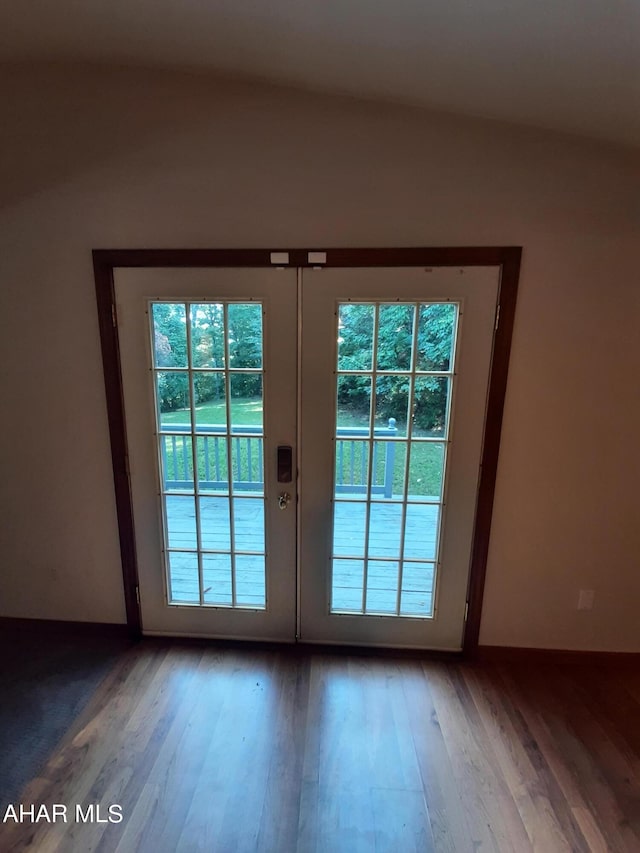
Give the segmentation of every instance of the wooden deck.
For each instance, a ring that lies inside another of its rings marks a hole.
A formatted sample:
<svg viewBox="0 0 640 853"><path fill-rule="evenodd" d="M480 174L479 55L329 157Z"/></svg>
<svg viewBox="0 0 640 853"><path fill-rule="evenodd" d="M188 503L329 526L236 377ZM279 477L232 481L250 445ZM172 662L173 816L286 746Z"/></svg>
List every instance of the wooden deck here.
<svg viewBox="0 0 640 853"><path fill-rule="evenodd" d="M429 616L432 610L435 562L436 552L439 511L438 504L407 503L400 613L406 615ZM396 613L402 527L402 503L382 500L371 504L366 613ZM350 499L336 501L334 523L333 610L362 612L366 502ZM235 555L236 606L254 608L265 607L265 575L263 498L242 495L233 499L235 551L254 552ZM193 496L171 495L166 497L169 549L194 549L170 551L171 598L174 603L199 603L199 595L195 504ZM229 499L225 497L203 497L199 499L203 550L231 551ZM203 555L204 602L209 605L232 606L231 557L226 553L208 554Z"/></svg>

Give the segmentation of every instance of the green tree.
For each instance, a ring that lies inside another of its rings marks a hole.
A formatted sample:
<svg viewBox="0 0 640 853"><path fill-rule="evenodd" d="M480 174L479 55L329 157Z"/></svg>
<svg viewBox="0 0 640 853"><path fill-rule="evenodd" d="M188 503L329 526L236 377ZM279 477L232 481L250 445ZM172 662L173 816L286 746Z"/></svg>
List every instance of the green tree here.
<svg viewBox="0 0 640 853"><path fill-rule="evenodd" d="M191 337L193 366L199 368L212 368L223 369L225 365L224 330L224 307L218 303L203 303L191 305ZM217 372L195 372L194 377L194 388L196 405L224 398L224 374Z"/></svg>
<svg viewBox="0 0 640 853"><path fill-rule="evenodd" d="M418 306L417 351L412 353L415 318L415 305L404 303L385 303L380 305L378 317L377 368L382 371L409 371L414 363L419 371L447 371L450 367L457 308L449 303L423 303ZM229 364L225 365L225 314L223 304L204 303L191 305L191 338L193 367L220 370L227 367L258 371L262 368L262 306L256 303L229 303L227 310L227 346ZM375 305L371 303L344 303L339 312L338 365L340 370L372 370ZM154 303L153 309L156 365L168 369L187 366L187 343L185 305L177 303ZM425 375L416 379L412 414L415 428L434 434L443 432L448 390L448 382L441 377ZM406 423L410 385L408 374L397 373L393 375L378 375L376 392L378 417L385 421L393 416L400 423ZM337 402L355 412L367 411L370 403L371 383L369 376L347 375L340 378ZM185 374L163 373L160 377L158 391L162 412L188 406L188 390ZM201 404L224 397L224 378L222 372L196 372L194 376L195 404ZM261 377L259 371L233 374L230 393L235 397L255 397L261 395Z"/></svg>
<svg viewBox="0 0 640 853"><path fill-rule="evenodd" d="M253 303L247 304L230 304L228 308L228 330L229 368L258 369L262 368L262 305ZM262 392L262 378L259 373L235 374L231 386L231 394L236 397L251 397L260 396Z"/></svg>
<svg viewBox="0 0 640 853"><path fill-rule="evenodd" d="M222 371L225 367L225 307L219 303L191 304L191 328L192 366L210 370L194 372L195 405L223 398L225 382ZM227 310L228 367L260 370L262 366L262 307L255 303L230 303ZM187 339L185 305L180 303L154 303L153 309L156 366L168 369L187 366ZM189 402L188 385L184 374L167 372L159 374L158 391L160 409L164 412L187 407ZM262 381L260 373L233 374L230 386L233 397L255 397L261 394Z"/></svg>
<svg viewBox="0 0 640 853"><path fill-rule="evenodd" d="M420 304L418 318L416 364L420 371L447 371L450 365L456 310L455 306L447 303ZM380 370L410 370L412 361L411 347L414 327L414 309L412 305L400 303L381 304L379 311L376 367ZM339 320L338 365L340 370L371 370L373 354L374 305L348 303L341 306ZM446 408L447 382L439 377L424 376L416 382L413 412L414 426L421 430L437 434L443 430ZM410 385L408 375L378 375L376 391L378 416L385 420L393 416L400 423L406 423ZM362 376L346 376L341 378L338 395L339 403L365 412L369 405L370 382Z"/></svg>
<svg viewBox="0 0 640 853"><path fill-rule="evenodd" d="M152 307L154 330L155 364L161 368L185 367L187 363L186 322L184 305L173 303L154 303ZM158 385L157 392L161 411L170 411L188 406L188 385L183 374L163 372L158 375Z"/></svg>

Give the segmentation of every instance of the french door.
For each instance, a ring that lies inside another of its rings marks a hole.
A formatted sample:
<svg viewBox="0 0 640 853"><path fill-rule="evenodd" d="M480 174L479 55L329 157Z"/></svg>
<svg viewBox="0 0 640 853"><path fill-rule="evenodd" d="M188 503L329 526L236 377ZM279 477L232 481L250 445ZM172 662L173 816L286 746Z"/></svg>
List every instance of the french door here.
<svg viewBox="0 0 640 853"><path fill-rule="evenodd" d="M499 281L499 266L459 268L152 268L116 270L115 288L142 625L145 633L356 644L460 650L462 642Z"/></svg>
<svg viewBox="0 0 640 853"><path fill-rule="evenodd" d="M330 269L304 270L302 294L302 336L300 520L301 611L303 636L316 641L459 650L462 644L478 482L499 278L497 268Z"/></svg>
<svg viewBox="0 0 640 853"><path fill-rule="evenodd" d="M295 270L207 269L118 270L115 281L142 621L144 633L293 640L296 620L296 481L277 483L277 446L296 447L297 284ZM288 495L280 509L279 495Z"/></svg>

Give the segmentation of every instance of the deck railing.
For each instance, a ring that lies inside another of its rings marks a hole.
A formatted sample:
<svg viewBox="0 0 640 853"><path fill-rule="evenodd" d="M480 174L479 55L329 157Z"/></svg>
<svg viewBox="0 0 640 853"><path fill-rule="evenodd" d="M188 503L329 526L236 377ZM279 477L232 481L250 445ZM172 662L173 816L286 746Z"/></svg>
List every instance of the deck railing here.
<svg viewBox="0 0 640 853"><path fill-rule="evenodd" d="M336 433L336 493L364 494L367 490L367 474L369 462L369 442L363 440L369 437L369 428L339 427ZM394 441L379 441L379 439L393 438L397 435L396 418L390 418L387 427L375 427L371 461L372 468L371 487L371 494L381 494L388 498L392 497L393 488L394 463L396 446Z"/></svg>
<svg viewBox="0 0 640 853"><path fill-rule="evenodd" d="M231 435L225 440L226 428L221 425L197 425L197 453L203 476L199 482L200 489L206 491L222 491L226 489L228 463L226 440L231 442L231 460L234 491L263 491L263 453L262 426L235 426ZM338 427L336 435L336 493L366 494L369 457L369 429L356 427ZM193 489L193 460L191 446L191 428L187 425L170 425L171 433L161 435L161 452L165 491ZM371 493L392 497L395 451L395 441L379 441L394 438L397 433L395 418L390 418L387 427L375 427L371 462L373 471Z"/></svg>

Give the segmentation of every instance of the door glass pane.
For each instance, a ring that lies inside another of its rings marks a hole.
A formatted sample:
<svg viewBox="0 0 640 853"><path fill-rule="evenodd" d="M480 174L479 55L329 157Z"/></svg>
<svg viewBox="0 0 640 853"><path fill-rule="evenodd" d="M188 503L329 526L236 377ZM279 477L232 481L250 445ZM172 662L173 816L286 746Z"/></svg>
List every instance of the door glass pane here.
<svg viewBox="0 0 640 853"><path fill-rule="evenodd" d="M458 306L450 303L443 304L421 304L419 312L417 371L449 371L453 363L454 336L456 331Z"/></svg>
<svg viewBox="0 0 640 853"><path fill-rule="evenodd" d="M334 559L332 567L332 612L354 612L361 613L363 606L363 594L364 560Z"/></svg>
<svg viewBox="0 0 640 853"><path fill-rule="evenodd" d="M230 535L229 502L228 497L200 497L199 501L201 536L201 549L230 552L231 548Z"/></svg>
<svg viewBox="0 0 640 853"><path fill-rule="evenodd" d="M197 549L197 531L195 511L195 501L193 496L165 495L165 502L168 542L169 548L186 549Z"/></svg>
<svg viewBox="0 0 640 853"><path fill-rule="evenodd" d="M375 441L373 449L373 471L371 483L371 496L382 497L393 500L402 500L404 495L404 484L407 449L407 443L398 441Z"/></svg>
<svg viewBox="0 0 640 853"><path fill-rule="evenodd" d="M394 561L369 560L367 565L366 608L366 613L378 613L395 615L397 608L397 596L399 569L399 563Z"/></svg>
<svg viewBox="0 0 640 853"><path fill-rule="evenodd" d="M258 608L263 607L266 599L265 582L265 554L252 554L250 555L239 555L235 557L236 571L236 601L239 606L253 607Z"/></svg>
<svg viewBox="0 0 640 853"><path fill-rule="evenodd" d="M367 504L363 502L337 501L334 506L334 550L336 554L352 557L363 557L365 552L366 524L366 518Z"/></svg>
<svg viewBox="0 0 640 853"><path fill-rule="evenodd" d="M151 307L154 362L155 368L168 368L172 367L187 368L187 362L186 307L181 303L154 303Z"/></svg>
<svg viewBox="0 0 640 853"><path fill-rule="evenodd" d="M225 369L224 321L224 306L219 303L191 304L191 335L192 367L197 368L216 368Z"/></svg>
<svg viewBox="0 0 640 853"><path fill-rule="evenodd" d="M196 437L198 474L199 482L199 493L208 493L227 494L229 488L228 471L227 438L217 434L203 435Z"/></svg>
<svg viewBox="0 0 640 853"><path fill-rule="evenodd" d="M458 306L451 303L418 303L342 304L338 306L337 405L336 409L333 556L331 610L337 612L433 618L433 588L436 580L449 425L448 420L454 380L453 374ZM372 398L374 402L374 439L371 445L369 419ZM369 340L375 329L374 358L369 356ZM357 356L355 340L363 341L364 356Z"/></svg>
<svg viewBox="0 0 640 853"><path fill-rule="evenodd" d="M377 344L377 370L402 371L411 371L415 305L395 304L379 305L378 339Z"/></svg>
<svg viewBox="0 0 640 853"><path fill-rule="evenodd" d="M234 492L241 492L249 494L263 494L264 490L263 473L263 439L253 436L234 436L231 440L231 449L233 480L233 486Z"/></svg>
<svg viewBox="0 0 640 853"><path fill-rule="evenodd" d="M397 377L385 375L377 377L376 384L375 425L376 435L383 435L388 432L398 437L406 437L408 424L408 408L410 389L410 377L406 375Z"/></svg>
<svg viewBox="0 0 640 853"><path fill-rule="evenodd" d="M403 562L401 604L400 609L401 615L431 617L433 613L433 604L435 569L435 563L409 562Z"/></svg>
<svg viewBox="0 0 640 853"><path fill-rule="evenodd" d="M195 416L196 432L204 434L224 434L226 430L227 419L226 400L226 388L225 373L220 371L200 371L193 374L194 392L196 401L195 410Z"/></svg>
<svg viewBox="0 0 640 853"><path fill-rule="evenodd" d="M202 554L203 576L203 597L205 603L222 606L231 606L233 602L232 593L232 574L231 555L227 553Z"/></svg>
<svg viewBox="0 0 640 853"><path fill-rule="evenodd" d="M370 508L370 514L368 535L369 543L369 556L378 557L400 557L401 539L403 520L403 505L398 503L371 503Z"/></svg>
<svg viewBox="0 0 640 853"><path fill-rule="evenodd" d="M264 499L234 498L233 502L234 524L234 543L236 551L247 551L264 553Z"/></svg>
<svg viewBox="0 0 640 853"><path fill-rule="evenodd" d="M156 396L158 411L159 426L160 430L171 430L178 426L190 431L191 423L189 376L187 372L156 371Z"/></svg>
<svg viewBox="0 0 640 853"><path fill-rule="evenodd" d="M257 303L200 302L196 303L152 303L150 313L154 346L153 374L157 405L158 455L163 499L168 602L174 604L266 608L263 430L263 307ZM234 498L231 514L229 494L246 496Z"/></svg>
<svg viewBox="0 0 640 853"><path fill-rule="evenodd" d="M406 512L404 554L404 559L435 560L439 517L439 504L421 504L416 503L407 505Z"/></svg>
<svg viewBox="0 0 640 853"><path fill-rule="evenodd" d="M335 494L345 498L360 499L367 493L370 445L369 441L360 441L347 437L343 437L344 431L337 429L336 448Z"/></svg>
<svg viewBox="0 0 640 853"><path fill-rule="evenodd" d="M440 442L412 441L410 451L409 480L407 500L441 501L444 477L445 444Z"/></svg>
<svg viewBox="0 0 640 853"><path fill-rule="evenodd" d="M232 432L239 433L262 433L263 423L262 375L258 373L242 373L230 373L230 404Z"/></svg>
<svg viewBox="0 0 640 853"><path fill-rule="evenodd" d="M415 384L413 406L413 428L416 436L443 438L447 436L447 422L450 379L439 376L422 376L416 377Z"/></svg>
<svg viewBox="0 0 640 853"><path fill-rule="evenodd" d="M339 436L365 436L370 434L370 418L372 381L370 377L346 374L338 376L337 385L337 427Z"/></svg>
<svg viewBox="0 0 640 853"><path fill-rule="evenodd" d="M183 491L193 492L193 460L191 435L179 434L164 434L159 437L161 456L161 472L164 491Z"/></svg>
<svg viewBox="0 0 640 853"><path fill-rule="evenodd" d="M169 553L168 566L169 583L168 596L170 603L183 603L198 604L200 600L198 557L197 552L186 552L174 551Z"/></svg>
<svg viewBox="0 0 640 853"><path fill-rule="evenodd" d="M371 370L373 353L373 337L375 306L371 304L346 303L339 306L338 317L338 366L340 370Z"/></svg>
<svg viewBox="0 0 640 853"><path fill-rule="evenodd" d="M232 304L228 305L228 325L229 368L233 369L262 368L262 306L256 303L242 304Z"/></svg>

